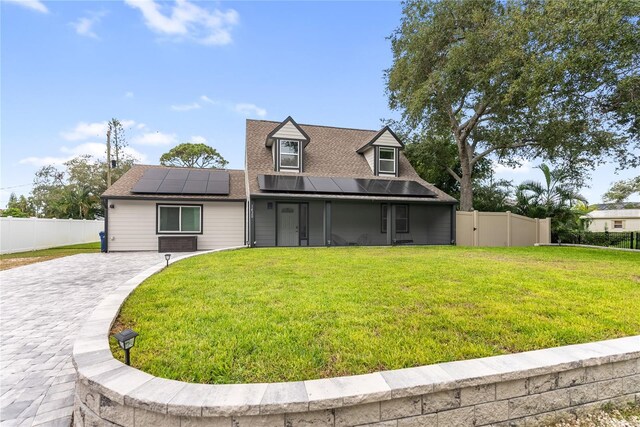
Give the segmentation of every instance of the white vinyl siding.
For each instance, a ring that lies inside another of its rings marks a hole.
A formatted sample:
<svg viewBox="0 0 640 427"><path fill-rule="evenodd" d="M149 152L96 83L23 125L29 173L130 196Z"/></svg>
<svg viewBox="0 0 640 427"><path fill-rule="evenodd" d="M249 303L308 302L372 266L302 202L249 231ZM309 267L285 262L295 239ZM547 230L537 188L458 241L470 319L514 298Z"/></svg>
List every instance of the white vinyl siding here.
<svg viewBox="0 0 640 427"><path fill-rule="evenodd" d="M113 204L115 208L109 208L108 219L108 243L110 251L158 251L158 237L168 234L156 234L156 204L165 202L157 200L109 200L107 205ZM198 250L204 250L235 246L242 246L244 242L244 202L196 202L203 205L202 212L203 219L202 234L179 233L181 236L190 235L196 235L198 240Z"/></svg>
<svg viewBox="0 0 640 427"><path fill-rule="evenodd" d="M386 146L390 147L401 148L402 146L400 142L387 130L379 137L378 138L372 145L381 146Z"/></svg>
<svg viewBox="0 0 640 427"><path fill-rule="evenodd" d="M369 148L363 153L366 160L370 167L372 172L375 172L375 158L374 148Z"/></svg>
<svg viewBox="0 0 640 427"><path fill-rule="evenodd" d="M279 139L302 139L302 140L306 139L304 135L295 127L293 123L288 122L274 134L273 133L272 138Z"/></svg>

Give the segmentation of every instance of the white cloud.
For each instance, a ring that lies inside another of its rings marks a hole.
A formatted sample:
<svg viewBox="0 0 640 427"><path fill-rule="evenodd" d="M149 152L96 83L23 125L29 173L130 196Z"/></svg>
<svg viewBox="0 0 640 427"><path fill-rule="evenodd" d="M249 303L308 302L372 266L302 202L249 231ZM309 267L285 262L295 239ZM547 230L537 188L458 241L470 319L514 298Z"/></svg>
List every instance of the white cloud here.
<svg viewBox="0 0 640 427"><path fill-rule="evenodd" d="M158 131L154 133L151 132L136 136L131 140L133 144L140 145L148 145L157 146L164 145L175 144L177 140L176 134L171 134L163 133Z"/></svg>
<svg viewBox="0 0 640 427"><path fill-rule="evenodd" d="M225 45L231 43L231 29L238 23L239 17L238 13L232 9L225 11L217 9L210 10L184 0L176 0L174 4L168 7L151 0L144 1L136 0L125 0L126 4L133 8L139 9L143 16L147 27L153 31L178 41L183 40L190 40L205 45Z"/></svg>
<svg viewBox="0 0 640 427"><path fill-rule="evenodd" d="M104 136L106 139L107 123L108 122L105 121L101 122L88 123L84 122L79 122L73 130L60 133L61 137L66 140L71 141L77 141L92 138Z"/></svg>
<svg viewBox="0 0 640 427"><path fill-rule="evenodd" d="M520 160L521 165L516 167L511 167L500 164L494 161L494 172L497 174L526 174L532 171L532 166L530 162L526 160Z"/></svg>
<svg viewBox="0 0 640 427"><path fill-rule="evenodd" d="M94 25L98 24L101 20L107 13L103 11L98 12L89 12L87 17L81 17L76 21L69 24L75 29L77 34L80 35L96 39L100 39L99 38L93 29Z"/></svg>
<svg viewBox="0 0 640 427"><path fill-rule="evenodd" d="M188 111L196 109L200 109L202 107L196 102L189 104L171 105L171 109L175 111Z"/></svg>
<svg viewBox="0 0 640 427"><path fill-rule="evenodd" d="M201 95L203 96L200 96L200 100L206 103L212 104L216 104L216 101L212 100L212 99L205 95Z"/></svg>
<svg viewBox="0 0 640 427"><path fill-rule="evenodd" d="M61 132L59 136L68 141L79 141L94 138L106 139L107 125L107 121L100 122L95 122L91 123L83 122L79 122L72 130ZM125 130L129 130L134 128L138 129L142 129L146 126L142 123L138 123L133 120L119 120Z"/></svg>
<svg viewBox="0 0 640 427"><path fill-rule="evenodd" d="M50 165L60 165L78 156L87 155L100 159L106 159L106 143L92 142L88 142L72 147L60 147L61 156L48 156L38 157L34 156L21 159L18 163L33 165L39 167ZM147 162L147 156L135 149L130 147L125 147L123 150L124 153L132 157L138 162Z"/></svg>
<svg viewBox="0 0 640 427"><path fill-rule="evenodd" d="M234 111L241 114L248 116L254 115L260 117L264 117L267 113L266 109L258 107L254 104L244 103L239 103L234 106Z"/></svg>
<svg viewBox="0 0 640 427"><path fill-rule="evenodd" d="M127 91L124 96L126 98L132 98L134 97L134 93L130 91Z"/></svg>
<svg viewBox="0 0 640 427"><path fill-rule="evenodd" d="M192 136L190 140L191 143L200 144L200 143L205 144L207 141L205 137L196 135L197 136Z"/></svg>
<svg viewBox="0 0 640 427"><path fill-rule="evenodd" d="M43 13L48 13L49 11L42 1L36 0L4 0L2 1L13 3L38 12Z"/></svg>

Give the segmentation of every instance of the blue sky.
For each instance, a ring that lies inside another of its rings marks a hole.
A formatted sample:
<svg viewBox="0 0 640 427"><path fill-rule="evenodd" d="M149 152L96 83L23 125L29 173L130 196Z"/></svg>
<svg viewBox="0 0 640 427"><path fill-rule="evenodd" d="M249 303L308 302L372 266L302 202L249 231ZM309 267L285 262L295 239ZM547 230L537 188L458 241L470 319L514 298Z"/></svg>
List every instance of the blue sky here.
<svg viewBox="0 0 640 427"><path fill-rule="evenodd" d="M398 116L389 110L384 90L383 70L392 65L388 36L399 23L402 6L395 2L214 2L192 1L164 2L1 1L1 144L0 205L4 206L11 191L27 195L36 169L49 163L59 164L78 154L104 155L104 122L114 116L125 123L130 152L144 163L158 163L160 155L176 144L187 141L204 142L216 148L230 163L231 168L243 168L245 118L281 120L291 114L297 122L372 129L381 128L380 119ZM606 165L595 171L591 187L582 191L592 203L598 202L612 181L640 174L638 168L615 175L613 165ZM496 166L497 176L519 182L525 179L542 179L532 162L516 170Z"/></svg>

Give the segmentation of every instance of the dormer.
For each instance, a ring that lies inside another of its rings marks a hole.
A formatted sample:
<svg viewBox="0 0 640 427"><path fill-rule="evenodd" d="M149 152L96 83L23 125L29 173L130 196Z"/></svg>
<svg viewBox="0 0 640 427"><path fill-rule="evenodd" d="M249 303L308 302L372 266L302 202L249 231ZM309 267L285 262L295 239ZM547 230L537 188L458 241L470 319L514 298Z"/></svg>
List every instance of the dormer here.
<svg viewBox="0 0 640 427"><path fill-rule="evenodd" d="M271 147L274 171L289 172L303 172L304 168L304 149L311 139L308 136L293 119L289 116L268 135L265 143L266 147Z"/></svg>
<svg viewBox="0 0 640 427"><path fill-rule="evenodd" d="M399 176L399 151L405 146L402 142L387 125L381 131L376 134L372 140L356 151L364 156L375 176Z"/></svg>

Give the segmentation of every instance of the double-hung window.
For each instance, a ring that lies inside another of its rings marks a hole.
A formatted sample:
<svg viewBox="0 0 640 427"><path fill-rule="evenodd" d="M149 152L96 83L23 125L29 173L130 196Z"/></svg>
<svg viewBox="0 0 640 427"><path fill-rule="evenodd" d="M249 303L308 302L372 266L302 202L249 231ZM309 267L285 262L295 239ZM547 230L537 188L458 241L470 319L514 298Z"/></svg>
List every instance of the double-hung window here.
<svg viewBox="0 0 640 427"><path fill-rule="evenodd" d="M158 233L189 233L187 234L201 233L202 215L202 206L158 205L158 222Z"/></svg>
<svg viewBox="0 0 640 427"><path fill-rule="evenodd" d="M396 210L395 225L395 233L409 233L409 205L394 205ZM381 229L382 233L387 233L387 228L388 206L383 204L381 214Z"/></svg>
<svg viewBox="0 0 640 427"><path fill-rule="evenodd" d="M396 160L395 158L396 154L396 150L393 148L379 148L378 171L379 173L388 174L395 174L396 170Z"/></svg>
<svg viewBox="0 0 640 427"><path fill-rule="evenodd" d="M624 224L622 220L614 220L613 223L613 228L616 229L622 229L624 228Z"/></svg>
<svg viewBox="0 0 640 427"><path fill-rule="evenodd" d="M300 141L292 140L279 140L279 165L281 169L300 169L300 156L299 149Z"/></svg>

